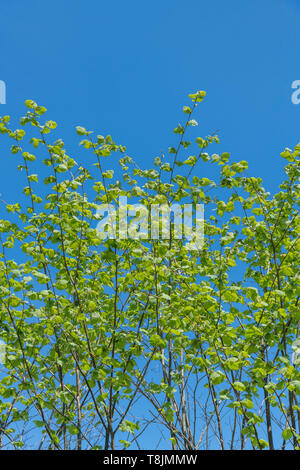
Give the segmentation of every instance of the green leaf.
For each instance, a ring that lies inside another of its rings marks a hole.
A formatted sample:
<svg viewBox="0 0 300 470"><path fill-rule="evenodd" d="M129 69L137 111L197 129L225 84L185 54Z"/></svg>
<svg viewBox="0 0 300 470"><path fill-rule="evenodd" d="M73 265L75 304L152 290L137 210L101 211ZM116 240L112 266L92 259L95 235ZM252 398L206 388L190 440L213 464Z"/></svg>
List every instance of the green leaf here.
<svg viewBox="0 0 300 470"><path fill-rule="evenodd" d="M76 129L77 134L83 136L81 135L86 135L87 133L87 132L85 128L81 126L77 126Z"/></svg>
<svg viewBox="0 0 300 470"><path fill-rule="evenodd" d="M247 399L242 400L241 404L242 403L247 409L252 409L254 406L253 402L252 401L252 400L245 398Z"/></svg>
<svg viewBox="0 0 300 470"><path fill-rule="evenodd" d="M165 340L158 335L156 334L155 334L150 337L149 342L153 347L164 348L166 347L166 343Z"/></svg>
<svg viewBox="0 0 300 470"><path fill-rule="evenodd" d="M211 375L211 380L214 385L217 385L223 382L225 379L226 378L224 374L220 371L214 371Z"/></svg>
<svg viewBox="0 0 300 470"><path fill-rule="evenodd" d="M289 440L293 435L292 429L291 428L287 428L282 432L282 436L284 440Z"/></svg>
<svg viewBox="0 0 300 470"><path fill-rule="evenodd" d="M246 387L242 382L236 381L233 383L233 387L237 390L242 392L246 390Z"/></svg>

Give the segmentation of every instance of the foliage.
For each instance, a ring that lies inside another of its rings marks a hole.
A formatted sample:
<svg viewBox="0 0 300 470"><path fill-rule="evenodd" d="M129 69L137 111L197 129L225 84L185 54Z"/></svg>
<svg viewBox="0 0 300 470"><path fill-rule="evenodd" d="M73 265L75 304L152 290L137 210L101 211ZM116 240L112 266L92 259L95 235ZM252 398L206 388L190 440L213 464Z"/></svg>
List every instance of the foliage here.
<svg viewBox="0 0 300 470"><path fill-rule="evenodd" d="M292 346L296 350L299 324L299 165L300 143L293 150L287 149L280 155L287 160L285 179L273 196L263 188L261 178L248 176L246 161L231 163L229 153L207 153L219 143L217 135L190 138L198 123L191 116L205 96L205 91L190 95L191 105L182 108L187 120L175 128L180 143L155 159L153 168L141 169L127 153L124 146L115 143L109 135L104 137L77 126L81 146L89 152L85 168L68 155L62 140L53 138L57 124L53 121L42 121L46 109L30 100L26 100L27 114L20 119L21 129L12 130L8 115L0 119L0 133L12 140L11 151L26 179L20 203L4 203L9 216L0 221L1 248L0 275L0 336L6 346L6 355L0 378L0 446L4 448L97 449L132 448L158 445L178 449L198 449L211 448L234 449L299 448L300 419L298 399L300 381L296 352L291 360ZM205 241L200 251L186 249L184 239L101 239L96 229L98 204L117 204L120 195L146 205L194 202L205 204ZM215 174L215 181L203 175Z"/></svg>

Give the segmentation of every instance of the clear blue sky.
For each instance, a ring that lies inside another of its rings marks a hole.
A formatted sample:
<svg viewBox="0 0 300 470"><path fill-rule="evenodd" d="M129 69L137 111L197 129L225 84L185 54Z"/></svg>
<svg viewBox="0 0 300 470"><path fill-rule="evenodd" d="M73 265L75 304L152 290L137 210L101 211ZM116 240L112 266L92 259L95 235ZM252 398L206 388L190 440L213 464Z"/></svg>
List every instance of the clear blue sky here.
<svg viewBox="0 0 300 470"><path fill-rule="evenodd" d="M199 108L197 119L200 125L198 134L203 136L218 129L221 141L220 150L230 152L233 160L248 160L250 174L263 177L265 187L274 192L282 179L284 162L278 154L286 147L292 147L300 141L300 106L291 103L292 81L300 79L299 40L300 0L152 0L148 2L137 0L52 0L48 2L37 0L11 0L1 2L0 53L0 79L5 81L7 88L7 103L0 106L0 115L20 116L25 113L24 101L29 98L48 108L47 117L59 123L58 133L65 139L70 154L76 158L77 146L74 129L77 124L105 135L110 133L116 141L127 146L128 153L142 166L149 166L156 155L174 143L173 129L183 117L182 106L188 104L187 95L200 89L207 91L207 98ZM22 175L16 175L17 158L9 153L6 139L0 137L1 170L0 175L0 193L7 202L18 202L24 182ZM5 216L4 208L0 206L0 218Z"/></svg>
<svg viewBox="0 0 300 470"><path fill-rule="evenodd" d="M282 177L283 162L279 154L285 146L291 147L300 141L300 106L291 103L291 83L300 78L299 37L300 0L189 0L185 2L177 0L143 2L135 0L106 2L99 0L53 0L46 2L35 0L12 0L1 3L0 56L0 79L7 83L7 105L0 105L0 115L20 116L24 111L24 99L31 98L48 108L48 117L59 122L59 133L66 141L72 151L77 151L74 138L74 126L80 124L103 134L111 133L116 141L126 145L129 153L143 166L150 165L153 157L174 142L173 129L182 118L182 105L187 104L187 94L202 88L207 91L207 98L197 113L200 126L198 136L220 129L221 151L230 151L234 160L249 160L250 173L264 178L265 187L274 192ZM16 177L16 159L6 151L7 144L0 139L2 166L0 177L0 192L9 202L15 202L16 188L23 179L20 175Z"/></svg>

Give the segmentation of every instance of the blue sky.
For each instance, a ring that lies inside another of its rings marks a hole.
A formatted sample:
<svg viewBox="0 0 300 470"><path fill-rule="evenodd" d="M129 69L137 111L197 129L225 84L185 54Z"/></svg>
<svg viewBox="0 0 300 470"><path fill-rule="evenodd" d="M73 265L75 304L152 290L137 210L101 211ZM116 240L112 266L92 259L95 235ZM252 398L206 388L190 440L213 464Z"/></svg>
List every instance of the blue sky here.
<svg viewBox="0 0 300 470"><path fill-rule="evenodd" d="M299 124L300 106L291 103L291 83L300 78L298 47L300 0L227 0L152 1L147 3L135 0L106 2L97 0L80 1L52 0L51 2L12 0L1 5L1 29L0 80L4 80L7 87L6 105L0 105L0 115L9 114L15 117L24 114L24 99L31 98L48 108L48 118L56 120L59 124L58 134L65 139L70 153L77 153L77 141L74 137L74 127L79 124L103 134L111 134L116 141L127 146L128 154L132 156L143 166L150 165L154 156L174 143L173 129L182 119L182 105L188 104L187 95L199 89L207 90L207 97L196 115L200 124L198 135L203 136L218 129L221 141L219 151L230 151L233 160L248 160L251 174L264 177L265 187L273 192L281 181L284 162L279 155L283 148L295 146L300 140ZM0 145L2 168L0 179L1 193L11 203L20 195L19 184L24 179L16 175L16 158L7 153L7 143L2 138Z"/></svg>
<svg viewBox="0 0 300 470"><path fill-rule="evenodd" d="M103 135L111 134L116 142L126 145L128 153L142 166L150 166L154 157L177 141L171 130L183 120L182 105L189 104L187 95L200 89L208 91L206 99L200 106L196 117L199 122L198 135L204 136L218 129L221 142L219 152L230 152L234 161L245 160L249 161L249 173L263 178L266 188L274 193L282 179L284 162L279 154L286 147L292 147L300 141L300 105L291 104L292 82L300 79L299 38L300 0L185 0L154 0L147 2L132 0L113 0L106 2L99 0L53 0L46 2L35 0L1 2L0 53L0 80L5 81L7 89L6 104L0 104L0 115L8 114L15 118L25 114L24 100L29 98L48 108L47 117L59 123L58 134L65 140L69 154L76 158L78 138L75 133L75 125L82 125ZM0 193L7 202L18 202L25 179L16 173L17 160L8 150L7 140L0 137L1 170L0 175ZM0 217L5 217L3 209L0 205Z"/></svg>

